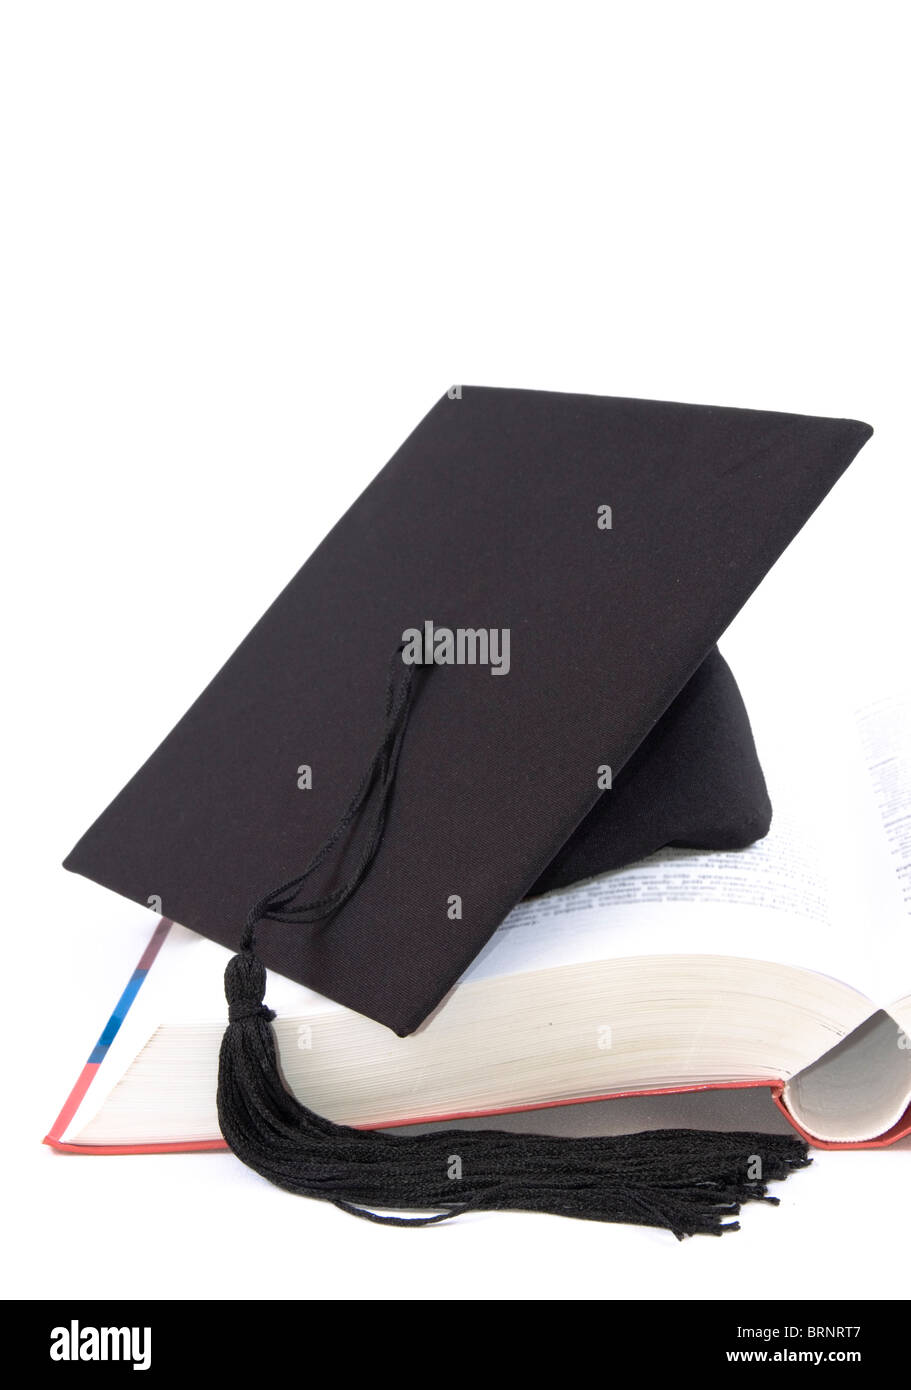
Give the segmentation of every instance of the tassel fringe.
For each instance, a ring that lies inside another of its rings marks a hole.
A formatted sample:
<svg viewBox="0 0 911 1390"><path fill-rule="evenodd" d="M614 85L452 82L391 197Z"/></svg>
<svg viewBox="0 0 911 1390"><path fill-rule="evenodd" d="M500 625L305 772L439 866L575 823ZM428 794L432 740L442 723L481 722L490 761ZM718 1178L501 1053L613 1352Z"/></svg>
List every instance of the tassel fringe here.
<svg viewBox="0 0 911 1390"><path fill-rule="evenodd" d="M289 1192L329 1202L353 1215L385 1225L412 1226L436 1224L473 1210L514 1210L666 1228L679 1238L699 1233L719 1235L739 1228L740 1205L750 1201L778 1204L767 1185L810 1163L807 1144L796 1136L671 1130L610 1137L568 1138L483 1130L439 1132L408 1137L357 1130L322 1118L299 1103L285 1087L279 1072L271 1011L263 1003L267 973L256 955L248 948L231 959L224 978L230 1019L220 1051L217 1111L223 1135L234 1153L250 1168ZM429 1212L419 1217L392 1216L391 1211Z"/></svg>

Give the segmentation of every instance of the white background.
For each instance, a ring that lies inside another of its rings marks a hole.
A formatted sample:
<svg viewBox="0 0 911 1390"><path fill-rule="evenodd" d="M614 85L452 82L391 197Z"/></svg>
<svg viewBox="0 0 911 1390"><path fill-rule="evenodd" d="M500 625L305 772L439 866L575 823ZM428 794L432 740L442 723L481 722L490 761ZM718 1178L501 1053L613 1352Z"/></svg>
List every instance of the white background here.
<svg viewBox="0 0 911 1390"><path fill-rule="evenodd" d="M847 684L907 638L909 227L906 9L898 3L480 4L42 3L3 6L0 34L2 357L0 376L5 535L3 1148L4 1273L10 1295L479 1298L904 1296L907 1292L911 1143L888 1152L827 1153L781 1188L781 1209L747 1208L740 1235L678 1244L665 1233L521 1215L479 1215L430 1231L383 1230L270 1188L228 1155L85 1159L56 1156L39 1144L135 960L150 919L58 867L73 842L165 734L317 542L451 382L571 390L851 416L873 423L875 437L739 619L724 649L749 690Z"/></svg>

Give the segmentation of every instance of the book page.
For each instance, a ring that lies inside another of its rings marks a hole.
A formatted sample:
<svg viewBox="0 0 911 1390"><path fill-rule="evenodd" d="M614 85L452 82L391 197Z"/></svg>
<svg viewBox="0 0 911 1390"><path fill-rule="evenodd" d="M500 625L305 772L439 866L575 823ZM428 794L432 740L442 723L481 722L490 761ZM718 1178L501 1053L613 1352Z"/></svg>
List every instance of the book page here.
<svg viewBox="0 0 911 1390"><path fill-rule="evenodd" d="M890 863L895 875L903 910L911 918L911 692L904 691L894 696L888 696L861 707L855 714L875 801L885 834Z"/></svg>
<svg viewBox="0 0 911 1390"><path fill-rule="evenodd" d="M882 1011L875 1014L825 1054L788 1081L784 1093L784 1101L798 1123L817 1138L832 1142L854 1142L883 1134L901 1121L911 1102L911 1054L907 1037L891 1014Z"/></svg>
<svg viewBox="0 0 911 1390"><path fill-rule="evenodd" d="M881 806L886 806L893 840L892 858L901 859L911 840L907 803L900 804L888 752L893 725L883 717L866 724L865 744L850 713L828 714L808 699L804 707L790 690L787 705L766 701L752 716L774 810L769 837L744 850L723 852L668 849L636 865L518 905L463 978L472 979L580 961L666 953L728 955L772 961L827 974L863 992L879 1008L911 989L911 941L883 828ZM875 742L880 790L878 807L868 770Z"/></svg>

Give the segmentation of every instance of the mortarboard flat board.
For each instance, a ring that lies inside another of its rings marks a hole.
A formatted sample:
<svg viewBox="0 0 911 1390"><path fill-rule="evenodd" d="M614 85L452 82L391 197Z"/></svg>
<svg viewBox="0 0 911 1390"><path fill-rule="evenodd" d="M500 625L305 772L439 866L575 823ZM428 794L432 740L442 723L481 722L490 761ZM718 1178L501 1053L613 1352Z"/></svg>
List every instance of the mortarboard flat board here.
<svg viewBox="0 0 911 1390"><path fill-rule="evenodd" d="M65 865L142 904L155 895L167 916L234 948L251 902L300 871L334 828L378 743L389 658L407 630L433 633L445 658L447 633L491 633L487 664L441 664L414 700L380 848L358 891L328 920L308 927L262 922L257 949L265 964L407 1036L430 1014L519 899L668 842L738 844L738 830L686 821L711 770L743 800L740 843L765 832L768 808L738 694L714 646L742 605L873 431L858 421L653 401L464 386L440 400L313 554L180 722L70 853ZM463 641L461 655L484 656L477 636ZM616 790L603 791L603 768L610 768Z"/></svg>

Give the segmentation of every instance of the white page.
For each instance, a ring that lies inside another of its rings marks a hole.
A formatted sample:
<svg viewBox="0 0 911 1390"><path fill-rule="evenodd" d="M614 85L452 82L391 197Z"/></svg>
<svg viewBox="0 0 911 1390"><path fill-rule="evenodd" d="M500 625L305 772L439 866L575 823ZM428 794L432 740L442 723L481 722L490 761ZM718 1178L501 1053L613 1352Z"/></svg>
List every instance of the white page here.
<svg viewBox="0 0 911 1390"><path fill-rule="evenodd" d="M769 836L742 852L664 851L641 863L516 907L463 978L475 979L579 961L663 954L718 954L773 961L826 974L864 993L880 1008L911 989L911 940L893 872L857 726L850 714L821 714L817 700L778 702L768 697L754 716L754 727L766 734L758 740L773 807L773 821Z"/></svg>
<svg viewBox="0 0 911 1390"><path fill-rule="evenodd" d="M855 713L867 770L884 833L889 865L894 873L903 910L911 918L911 692L903 691L863 705Z"/></svg>

